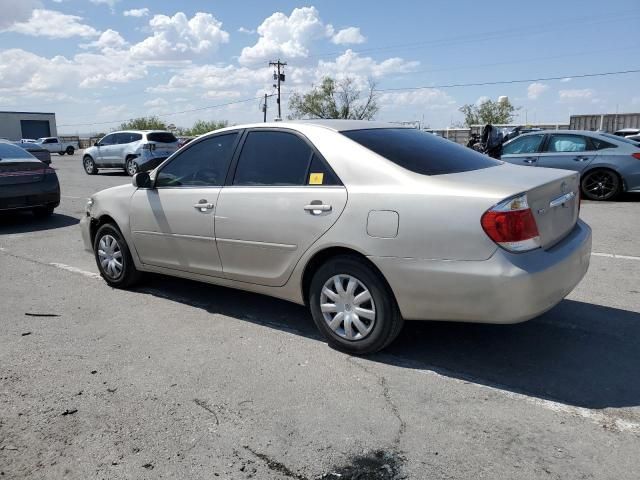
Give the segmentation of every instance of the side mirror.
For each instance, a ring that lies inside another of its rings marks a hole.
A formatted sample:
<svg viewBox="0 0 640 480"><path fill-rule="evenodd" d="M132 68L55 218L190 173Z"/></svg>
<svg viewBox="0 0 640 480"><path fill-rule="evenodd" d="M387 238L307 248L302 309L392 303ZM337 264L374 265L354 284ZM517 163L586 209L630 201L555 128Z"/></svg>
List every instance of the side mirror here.
<svg viewBox="0 0 640 480"><path fill-rule="evenodd" d="M94 146L99 147L101 146L100 143L101 142L96 142L95 141Z"/></svg>
<svg viewBox="0 0 640 480"><path fill-rule="evenodd" d="M146 189L152 188L152 184L150 176L148 172L139 172L133 176L132 181L132 185L137 188L148 188Z"/></svg>

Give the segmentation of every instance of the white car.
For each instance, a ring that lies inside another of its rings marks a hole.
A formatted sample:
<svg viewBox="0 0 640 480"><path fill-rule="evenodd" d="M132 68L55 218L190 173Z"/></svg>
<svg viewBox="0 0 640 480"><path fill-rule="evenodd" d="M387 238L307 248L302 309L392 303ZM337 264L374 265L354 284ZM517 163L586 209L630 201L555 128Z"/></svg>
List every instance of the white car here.
<svg viewBox="0 0 640 480"><path fill-rule="evenodd" d="M64 155L65 153L72 156L77 148L77 144L70 142L65 142L61 141L58 137L43 137L34 142L38 144L38 145L52 153L57 153L60 155Z"/></svg>
<svg viewBox="0 0 640 480"><path fill-rule="evenodd" d="M90 175L98 173L98 168L123 168L128 174L132 176L141 171L147 171L155 168L178 149L178 139L169 131L145 130L143 131L121 131L110 133L97 142L91 147L85 150L83 157L83 166L86 173Z"/></svg>

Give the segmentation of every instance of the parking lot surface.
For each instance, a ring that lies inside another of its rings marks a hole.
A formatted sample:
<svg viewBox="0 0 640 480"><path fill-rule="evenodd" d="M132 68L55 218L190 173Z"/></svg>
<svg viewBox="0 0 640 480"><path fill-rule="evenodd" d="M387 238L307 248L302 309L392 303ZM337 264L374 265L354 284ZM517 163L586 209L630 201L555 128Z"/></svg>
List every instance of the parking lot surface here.
<svg viewBox="0 0 640 480"><path fill-rule="evenodd" d="M512 326L408 322L399 339L383 352L363 359L333 351L321 340L305 308L267 297L168 277L152 276L132 291L111 290L99 277L92 255L83 250L78 224L88 196L99 190L131 181L122 171L86 176L78 155L52 158L62 186L62 203L52 218L37 221L28 214L0 217L0 478L90 478L299 479L333 478L490 479L638 479L640 465L640 196L627 196L616 202L583 202L581 216L592 226L594 237L592 263L586 278L566 300L542 317Z"/></svg>

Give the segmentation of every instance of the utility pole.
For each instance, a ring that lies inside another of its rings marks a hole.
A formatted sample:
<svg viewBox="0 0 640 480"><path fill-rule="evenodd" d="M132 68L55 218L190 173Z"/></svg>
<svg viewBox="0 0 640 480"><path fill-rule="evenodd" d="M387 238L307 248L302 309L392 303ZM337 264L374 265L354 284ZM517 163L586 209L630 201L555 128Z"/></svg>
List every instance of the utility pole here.
<svg viewBox="0 0 640 480"><path fill-rule="evenodd" d="M277 70L274 70L273 78L278 83L273 85L277 88L277 98L278 112L278 116L277 120L281 120L281 82L285 81L284 67L288 64L285 62L281 62L279 58L277 61L273 61L269 63L269 67L270 66L276 67Z"/></svg>
<svg viewBox="0 0 640 480"><path fill-rule="evenodd" d="M266 123L267 119L267 100L268 96L266 92L264 95L264 102L262 106L263 116L263 122Z"/></svg>

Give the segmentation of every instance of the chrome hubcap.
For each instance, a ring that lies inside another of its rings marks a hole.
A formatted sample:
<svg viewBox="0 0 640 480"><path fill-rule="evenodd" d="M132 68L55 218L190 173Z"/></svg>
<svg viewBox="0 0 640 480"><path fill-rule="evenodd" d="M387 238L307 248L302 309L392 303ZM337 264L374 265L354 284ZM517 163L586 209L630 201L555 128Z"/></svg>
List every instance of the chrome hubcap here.
<svg viewBox="0 0 640 480"><path fill-rule="evenodd" d="M134 161L130 160L128 163L128 172L132 175L134 175L136 172L137 174L137 165Z"/></svg>
<svg viewBox="0 0 640 480"><path fill-rule="evenodd" d="M90 171L93 169L93 163L90 159L86 159L85 162L85 170L89 172Z"/></svg>
<svg viewBox="0 0 640 480"><path fill-rule="evenodd" d="M114 279L119 277L123 271L123 260L121 248L116 239L112 236L107 234L100 239L98 247L98 255L100 264L104 273Z"/></svg>
<svg viewBox="0 0 640 480"><path fill-rule="evenodd" d="M360 280L350 275L342 274L331 277L323 286L320 297L320 306L323 317L329 327L339 336L348 340L361 340L369 334L375 325L376 313L374 301L367 287Z"/></svg>

